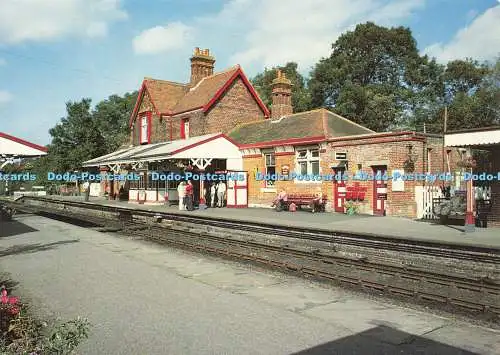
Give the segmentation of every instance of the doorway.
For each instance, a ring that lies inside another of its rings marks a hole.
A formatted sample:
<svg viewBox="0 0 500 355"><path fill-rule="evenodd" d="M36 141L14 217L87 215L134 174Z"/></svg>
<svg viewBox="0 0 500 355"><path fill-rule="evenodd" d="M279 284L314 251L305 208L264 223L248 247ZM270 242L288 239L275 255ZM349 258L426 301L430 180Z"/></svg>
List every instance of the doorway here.
<svg viewBox="0 0 500 355"><path fill-rule="evenodd" d="M373 215L380 216L386 216L386 205L385 201L387 200L387 181L383 177L387 172L387 166L384 165L380 166L372 166L373 172Z"/></svg>

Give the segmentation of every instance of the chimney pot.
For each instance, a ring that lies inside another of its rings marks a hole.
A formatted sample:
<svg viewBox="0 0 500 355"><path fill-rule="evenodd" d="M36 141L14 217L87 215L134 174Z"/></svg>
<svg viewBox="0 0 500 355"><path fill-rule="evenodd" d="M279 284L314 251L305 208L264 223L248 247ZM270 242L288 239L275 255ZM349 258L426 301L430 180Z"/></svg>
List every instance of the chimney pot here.
<svg viewBox="0 0 500 355"><path fill-rule="evenodd" d="M209 49L201 49L196 46L194 54L191 58L191 74L190 85L194 86L205 77L213 75L215 59L209 56Z"/></svg>

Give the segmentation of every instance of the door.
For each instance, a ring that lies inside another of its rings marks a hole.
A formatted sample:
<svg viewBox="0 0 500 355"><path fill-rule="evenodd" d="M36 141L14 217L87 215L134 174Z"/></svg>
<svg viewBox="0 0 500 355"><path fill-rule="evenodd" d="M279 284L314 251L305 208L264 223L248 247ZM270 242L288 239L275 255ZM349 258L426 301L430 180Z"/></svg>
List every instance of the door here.
<svg viewBox="0 0 500 355"><path fill-rule="evenodd" d="M387 181L382 178L387 172L387 166L374 166L373 169L373 214L379 216L386 216L385 201L387 198Z"/></svg>
<svg viewBox="0 0 500 355"><path fill-rule="evenodd" d="M340 168L338 169L334 169L333 172L335 176L333 183L333 193L334 199L333 203L334 205L333 207L335 212L344 213L344 209L346 194L346 180L341 179L345 173L345 169Z"/></svg>
<svg viewBox="0 0 500 355"><path fill-rule="evenodd" d="M234 178L229 179L227 182L227 208L243 208L248 207L248 183L247 179L248 175L246 171L227 171L228 174L232 174Z"/></svg>

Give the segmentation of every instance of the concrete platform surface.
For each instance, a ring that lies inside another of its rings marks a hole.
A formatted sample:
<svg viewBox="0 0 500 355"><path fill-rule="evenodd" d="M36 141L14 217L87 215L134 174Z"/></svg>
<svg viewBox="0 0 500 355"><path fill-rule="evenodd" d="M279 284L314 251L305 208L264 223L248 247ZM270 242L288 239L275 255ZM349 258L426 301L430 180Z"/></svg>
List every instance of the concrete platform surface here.
<svg viewBox="0 0 500 355"><path fill-rule="evenodd" d="M78 316L88 317L93 324L91 337L80 346L79 353L86 354L301 354L307 355L328 354L386 355L433 354L439 355L472 354L500 354L500 332L453 319L403 307L348 291L245 265L106 234L29 214L19 214L14 221L2 223L0 230L0 272L10 272L12 279L20 283L12 293L30 299L37 310L68 320Z"/></svg>
<svg viewBox="0 0 500 355"><path fill-rule="evenodd" d="M94 197L88 203L122 207L127 208L136 208L153 211L168 212L199 216L218 217L236 220L259 222L286 226L307 227L331 231L366 234L379 236L440 242L452 244L481 246L500 249L500 228L476 228L474 233L463 233L463 226L446 226L438 224L391 216L379 217L367 215L358 215L350 216L343 214L330 212L324 213L312 213L307 211L291 212L277 212L273 209L255 208L232 209L224 208L209 208L205 210L185 211L180 211L174 206L147 205L123 202ZM83 201L83 197L52 197L48 198Z"/></svg>

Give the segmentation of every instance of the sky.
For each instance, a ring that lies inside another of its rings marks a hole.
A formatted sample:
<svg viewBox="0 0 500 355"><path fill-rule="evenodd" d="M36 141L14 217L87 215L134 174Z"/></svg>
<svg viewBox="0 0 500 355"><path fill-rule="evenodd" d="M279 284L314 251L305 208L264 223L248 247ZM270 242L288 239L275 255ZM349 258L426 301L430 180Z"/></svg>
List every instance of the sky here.
<svg viewBox="0 0 500 355"><path fill-rule="evenodd" d="M50 143L49 131L66 113L66 103L88 97L94 104L112 95L138 90L144 77L184 82L189 81L189 59L195 47L208 48L216 58L216 71L239 63L249 78L269 67L296 61L301 72L307 75L318 60L330 54L332 44L341 33L354 28L356 24L371 21L384 26L407 26L412 30L420 51L444 63L449 60L470 57L480 60L492 60L500 54L500 0L217 0L0 0L0 131L43 145Z"/></svg>

